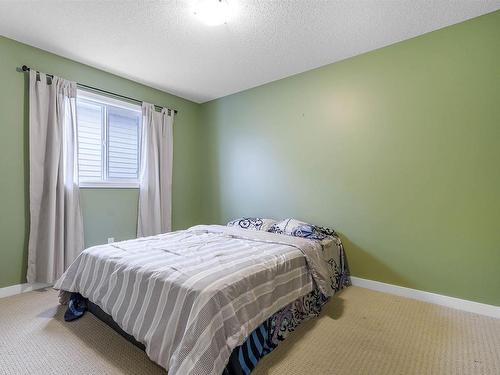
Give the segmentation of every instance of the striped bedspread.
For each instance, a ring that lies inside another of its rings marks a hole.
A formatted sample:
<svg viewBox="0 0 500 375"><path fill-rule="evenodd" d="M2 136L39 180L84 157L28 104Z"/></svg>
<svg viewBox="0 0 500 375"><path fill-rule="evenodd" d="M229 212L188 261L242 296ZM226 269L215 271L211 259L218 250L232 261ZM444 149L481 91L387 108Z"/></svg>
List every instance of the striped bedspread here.
<svg viewBox="0 0 500 375"><path fill-rule="evenodd" d="M335 292L333 275L327 261L337 253L334 243L322 244L317 241L271 233L218 226L196 226L187 230L88 248L80 255L56 284L55 288L65 292L77 292L97 304L125 330L145 345L148 356L166 369L172 375L199 374L221 374L234 348L242 344L248 335L271 315L293 301L317 288L327 297Z"/></svg>

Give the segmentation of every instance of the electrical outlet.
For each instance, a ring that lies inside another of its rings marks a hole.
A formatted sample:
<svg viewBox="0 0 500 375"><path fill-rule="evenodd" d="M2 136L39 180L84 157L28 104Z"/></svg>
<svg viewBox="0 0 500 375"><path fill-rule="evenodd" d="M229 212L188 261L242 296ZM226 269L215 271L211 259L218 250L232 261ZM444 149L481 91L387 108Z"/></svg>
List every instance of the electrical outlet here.
<svg viewBox="0 0 500 375"><path fill-rule="evenodd" d="M108 244L115 242L114 241L114 237L110 237L106 240L108 240Z"/></svg>

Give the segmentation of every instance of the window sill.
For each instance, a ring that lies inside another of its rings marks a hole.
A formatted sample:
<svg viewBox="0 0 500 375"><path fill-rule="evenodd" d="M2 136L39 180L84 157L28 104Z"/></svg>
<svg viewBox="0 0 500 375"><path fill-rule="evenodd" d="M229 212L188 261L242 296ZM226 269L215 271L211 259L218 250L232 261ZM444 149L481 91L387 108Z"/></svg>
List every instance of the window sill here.
<svg viewBox="0 0 500 375"><path fill-rule="evenodd" d="M89 182L82 182L78 185L81 189L92 188L116 189L139 189L139 183L133 182L114 182L116 183L106 182L102 183L96 182L93 183Z"/></svg>

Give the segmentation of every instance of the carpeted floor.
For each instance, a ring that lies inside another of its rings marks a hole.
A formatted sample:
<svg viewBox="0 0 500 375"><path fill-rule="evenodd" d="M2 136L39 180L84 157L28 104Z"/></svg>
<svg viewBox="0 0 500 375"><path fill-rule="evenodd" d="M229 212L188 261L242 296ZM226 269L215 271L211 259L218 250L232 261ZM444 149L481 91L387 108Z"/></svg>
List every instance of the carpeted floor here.
<svg viewBox="0 0 500 375"><path fill-rule="evenodd" d="M354 287L350 287L332 300L319 318L302 324L292 336L259 363L253 375L353 374L500 374L500 320L468 313ZM0 299L0 374L100 374L164 374L163 370L148 359L144 352L132 345L89 313L76 322L66 323L62 320L63 309L58 306L56 291L46 290Z"/></svg>

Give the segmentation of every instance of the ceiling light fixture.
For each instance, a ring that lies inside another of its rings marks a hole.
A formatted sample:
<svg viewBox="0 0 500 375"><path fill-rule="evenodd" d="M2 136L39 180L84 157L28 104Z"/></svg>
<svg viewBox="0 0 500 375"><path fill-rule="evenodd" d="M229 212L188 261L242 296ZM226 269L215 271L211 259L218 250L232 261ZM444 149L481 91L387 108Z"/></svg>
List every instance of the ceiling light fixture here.
<svg viewBox="0 0 500 375"><path fill-rule="evenodd" d="M193 13L203 21L206 25L213 26L224 24L228 21L231 15L231 10L227 1L225 0L199 0L195 9Z"/></svg>

